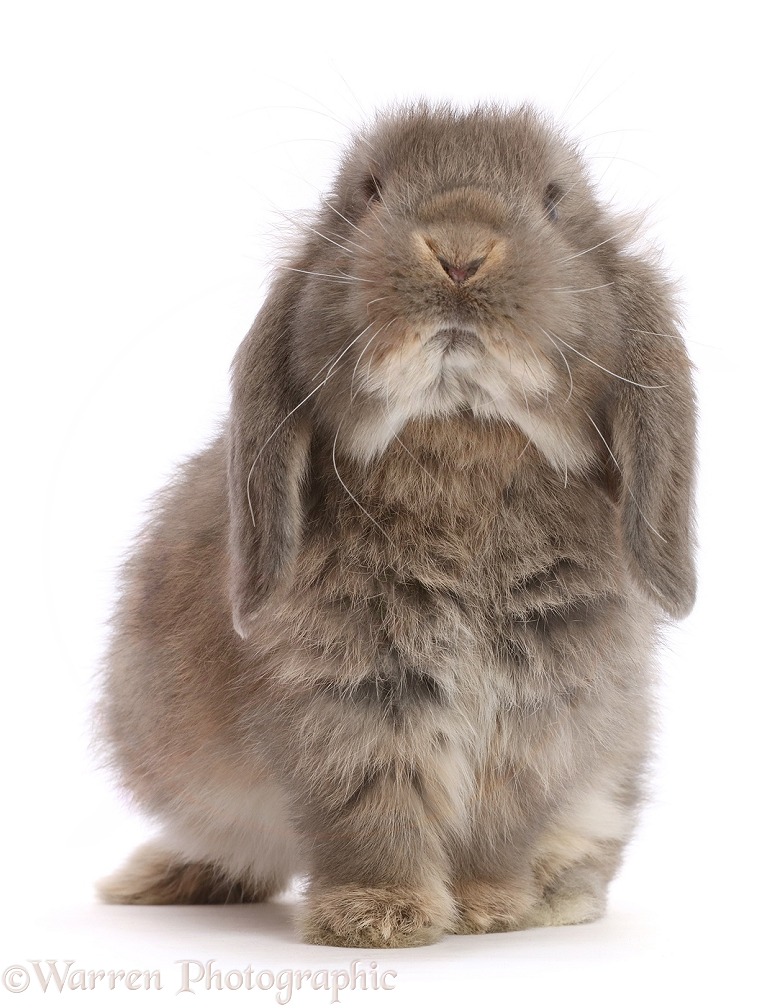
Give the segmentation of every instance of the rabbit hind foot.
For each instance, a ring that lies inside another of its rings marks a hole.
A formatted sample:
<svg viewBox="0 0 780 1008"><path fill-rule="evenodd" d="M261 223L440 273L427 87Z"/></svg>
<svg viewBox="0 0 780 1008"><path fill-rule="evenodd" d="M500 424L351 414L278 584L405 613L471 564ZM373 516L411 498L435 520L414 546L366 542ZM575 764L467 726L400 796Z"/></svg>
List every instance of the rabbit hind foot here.
<svg viewBox="0 0 780 1008"><path fill-rule="evenodd" d="M229 904L262 902L285 888L287 880L271 879L261 882L248 878L233 878L217 865L202 861L188 860L153 842L138 848L123 867L97 884L98 894L104 902L111 904L158 905L177 904L191 905L202 904Z"/></svg>
<svg viewBox="0 0 780 1008"><path fill-rule="evenodd" d="M546 892L541 900L525 916L522 923L523 928L553 927L589 923L599 919L604 915L606 907L605 893L587 888L581 889L563 889Z"/></svg>

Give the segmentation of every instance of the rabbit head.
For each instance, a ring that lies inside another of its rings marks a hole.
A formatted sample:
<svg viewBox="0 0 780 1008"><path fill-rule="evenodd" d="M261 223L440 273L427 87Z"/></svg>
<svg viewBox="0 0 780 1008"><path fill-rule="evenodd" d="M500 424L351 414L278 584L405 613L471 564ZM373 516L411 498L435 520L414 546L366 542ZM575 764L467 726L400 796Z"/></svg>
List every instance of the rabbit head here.
<svg viewBox="0 0 780 1008"><path fill-rule="evenodd" d="M522 431L547 465L563 473L593 474L617 500L624 551L637 582L672 616L684 615L693 604L692 515L694 405L689 362L680 338L671 287L651 257L635 251L635 227L600 204L577 149L546 119L528 106L511 111L487 106L464 112L420 105L381 115L373 126L356 135L315 221L291 261L279 271L265 305L235 358L228 437L232 608L235 629L246 637L268 594L284 587L292 575L312 473L309 466L311 438L319 433L356 461L370 466L411 419L471 415L476 421L510 424Z"/></svg>

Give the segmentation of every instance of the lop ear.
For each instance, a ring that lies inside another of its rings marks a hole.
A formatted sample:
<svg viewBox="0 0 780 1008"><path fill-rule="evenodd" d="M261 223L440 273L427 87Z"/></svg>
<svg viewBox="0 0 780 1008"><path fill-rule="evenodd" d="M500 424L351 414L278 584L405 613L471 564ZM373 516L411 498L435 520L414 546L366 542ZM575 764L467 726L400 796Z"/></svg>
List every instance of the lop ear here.
<svg viewBox="0 0 780 1008"><path fill-rule="evenodd" d="M267 300L238 351L232 365L232 395L228 429L228 462L230 597L234 627L240 636L246 638L265 598L291 572L299 542L302 518L302 488L308 467L310 434L308 419L298 407L303 397L295 389L290 361L290 330L295 309L300 302L300 283L296 277L281 277L276 281Z"/></svg>
<svg viewBox="0 0 780 1008"><path fill-rule="evenodd" d="M626 260L626 268L616 286L621 305L624 355L619 374L627 380L618 382L611 408L611 442L618 473L618 494L624 540L637 580L675 619L688 615L694 603L696 590L693 515L696 410L690 363L678 329L673 299L661 274L650 264L637 260Z"/></svg>

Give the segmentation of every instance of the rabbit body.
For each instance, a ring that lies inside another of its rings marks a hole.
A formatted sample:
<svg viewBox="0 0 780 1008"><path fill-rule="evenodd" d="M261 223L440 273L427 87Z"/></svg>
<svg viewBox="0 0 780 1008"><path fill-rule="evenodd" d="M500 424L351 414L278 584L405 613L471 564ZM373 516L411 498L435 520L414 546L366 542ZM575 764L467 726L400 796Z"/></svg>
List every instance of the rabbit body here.
<svg viewBox="0 0 780 1008"><path fill-rule="evenodd" d="M572 149L532 110L463 113L421 106L384 119L347 154L337 191L312 236L277 282L234 363L232 411L221 437L187 464L161 497L126 566L105 672L99 722L109 758L122 784L160 825L160 834L101 888L115 902L218 902L267 899L300 873L309 879L300 928L305 941L354 947L419 945L442 936L586 921L598 918L637 814L651 733L652 655L660 625L692 605L691 516L694 396L669 294L657 267L612 238L616 221L596 206ZM570 206L571 223L561 222L551 195Z"/></svg>

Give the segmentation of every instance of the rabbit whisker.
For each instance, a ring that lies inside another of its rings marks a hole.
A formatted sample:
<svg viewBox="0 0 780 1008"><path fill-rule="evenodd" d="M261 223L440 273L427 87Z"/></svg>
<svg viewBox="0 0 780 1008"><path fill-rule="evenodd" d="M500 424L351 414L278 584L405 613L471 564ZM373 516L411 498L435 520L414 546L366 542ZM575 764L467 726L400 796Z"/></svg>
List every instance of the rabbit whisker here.
<svg viewBox="0 0 780 1008"><path fill-rule="evenodd" d="M592 134L582 139L585 144L595 139L610 135L618 135L622 136L628 133L641 133L645 134L649 131L639 128L623 128L619 129L603 131L597 134Z"/></svg>
<svg viewBox="0 0 780 1008"><path fill-rule="evenodd" d="M628 229L623 229L611 237L593 245L589 248L556 261L555 265L563 264L588 253L604 245L621 237L627 233Z"/></svg>
<svg viewBox="0 0 780 1008"><path fill-rule="evenodd" d="M330 111L324 111L310 107L291 105L266 105L261 107L261 111L302 111L327 118L349 132L351 126L339 119ZM299 91L304 96L316 101L317 99L296 87L295 85L288 85ZM322 107L327 109L327 106Z"/></svg>
<svg viewBox="0 0 780 1008"><path fill-rule="evenodd" d="M561 349L548 333L544 329L540 327L540 330L547 339L548 339L559 354L566 368L569 378L569 390L565 400L564 401L564 405L568 403L571 399L573 394L573 375L567 358Z"/></svg>
<svg viewBox="0 0 780 1008"><path fill-rule="evenodd" d="M445 493L445 488L422 464L402 440L397 432L393 431L393 437L408 455L444 495ZM386 418L388 425L392 424L391 416L386 408Z"/></svg>
<svg viewBox="0 0 780 1008"><path fill-rule="evenodd" d="M639 513L649 529L662 541L666 543L667 541L661 534L652 524L642 510L637 499L628 483L624 477L623 482L626 487L636 506ZM618 471L622 475L622 471L607 441L590 415L586 410L586 415L590 421L599 437L604 444L610 456Z"/></svg>
<svg viewBox="0 0 780 1008"><path fill-rule="evenodd" d="M569 188L562 192L558 197L552 205L555 210L563 200L574 190L575 186L573 183Z"/></svg>
<svg viewBox="0 0 780 1008"><path fill-rule="evenodd" d="M634 160L618 156L619 155L589 155L590 159L595 160L621 161L643 169L643 170L656 174L648 166Z"/></svg>
<svg viewBox="0 0 780 1008"><path fill-rule="evenodd" d="M550 338L561 342L573 352L606 373L620 380L637 387L653 390L666 389L669 385L648 385L633 381L610 370L583 354L578 350L559 336L555 335Z"/></svg>
<svg viewBox="0 0 780 1008"><path fill-rule="evenodd" d="M331 138L319 137L292 137L265 144L258 150L262 153L270 151L281 146L302 142L303 143L313 143L313 142L334 144L338 145L339 141ZM243 181L261 195L266 195L258 188L252 186L244 179Z"/></svg>
<svg viewBox="0 0 780 1008"><path fill-rule="evenodd" d="M508 371L510 378L513 374L513 361L511 347L509 343L504 336L499 333L497 336L506 349L508 360ZM490 399L485 401L480 404L483 408L497 402L500 394L501 392ZM530 413L530 407L524 387L521 382L521 388L525 401L527 411ZM508 420L499 414L499 419L508 426L511 426ZM504 393L508 390L506 389L512 385L510 381L505 388Z"/></svg>
<svg viewBox="0 0 780 1008"><path fill-rule="evenodd" d="M574 130L578 130L582 123L590 117L597 109L621 90L622 85L618 85L604 96L596 105L591 108L589 112L578 121L572 128Z"/></svg>
<svg viewBox="0 0 780 1008"><path fill-rule="evenodd" d="M375 353L377 348L375 346L368 360L366 367L366 380L370 375L370 371L373 361Z"/></svg>
<svg viewBox="0 0 780 1008"><path fill-rule="evenodd" d="M541 363L537 354L531 342L528 343L529 347L532 353L541 372L543 370ZM550 408L549 386L545 384L545 390L546 408ZM526 369L527 371L527 364Z"/></svg>
<svg viewBox="0 0 780 1008"><path fill-rule="evenodd" d="M513 372L513 359L511 346L504 336L498 333L498 337L506 348L509 361L508 371L511 376ZM521 388L527 411L530 417L532 413L525 389L521 382ZM517 457L518 461L522 457L532 443L531 437L526 434L527 439L526 444ZM499 416L508 429L517 429L516 425L511 422L507 417ZM495 402L498 397L495 397L482 405L490 405L490 403ZM541 423L541 417L534 428L534 433Z"/></svg>
<svg viewBox="0 0 780 1008"><path fill-rule="evenodd" d="M329 202L323 198L323 203L327 206L348 224L365 237L370 239L370 237L366 232L361 229Z"/></svg>
<svg viewBox="0 0 780 1008"><path fill-rule="evenodd" d="M588 292L612 286L615 281L611 281L606 283L586 288L575 289L562 287L563 288L546 288L545 291L550 292L555 292L578 293Z"/></svg>
<svg viewBox="0 0 780 1008"><path fill-rule="evenodd" d="M631 328L628 330L639 334L659 336L683 341L684 337L678 335L637 329L635 328Z"/></svg>
<svg viewBox="0 0 780 1008"><path fill-rule="evenodd" d="M326 278L339 282L345 283L352 282L368 282L363 278L357 277L346 274L336 275L313 271L282 265L280 268L299 273Z"/></svg>
<svg viewBox="0 0 780 1008"><path fill-rule="evenodd" d="M715 345L691 339L689 337L675 334L656 332L631 328L629 331L641 334L663 337L683 343L688 343L716 350L721 349Z"/></svg>
<svg viewBox="0 0 780 1008"><path fill-rule="evenodd" d="M354 90L340 71L334 67L334 69L337 75L342 81L354 100L361 114L367 119L369 118L368 114Z"/></svg>
<svg viewBox="0 0 780 1008"><path fill-rule="evenodd" d="M289 81L283 81L284 84L308 99L314 102L327 112L333 120L348 129L346 124L341 121L337 116L336 111L320 99L296 85L291 84ZM316 112L318 110L311 110Z"/></svg>
<svg viewBox="0 0 780 1008"><path fill-rule="evenodd" d="M258 461L266 447L288 419L318 391L333 375L333 369L356 341L367 331L368 326L351 342L345 347L333 362L324 379L301 400L277 425L259 449L248 472L246 482L246 496L253 528L257 526L251 499L250 483L253 472Z"/></svg>
<svg viewBox="0 0 780 1008"><path fill-rule="evenodd" d="M564 400L564 404L570 400L573 390L573 381L571 371L569 367L568 362L560 349L556 345L556 348L563 359L569 374L570 382L570 387L568 397ZM512 357L510 343L501 335L500 338L506 347L509 360L509 372L512 373ZM564 472L563 485L565 489L568 485L568 466L565 454L563 458ZM545 388L546 409L550 409L550 401L549 388ZM527 412L531 415L530 406L523 386L523 395L525 400ZM528 438L526 445L517 458L521 458L531 442L531 437L527 436ZM531 434L536 432L542 421L540 416ZM532 346L530 346L538 365L540 363L539 358ZM504 418L505 422L508 427L512 426L508 419ZM547 336L547 332L541 331Z"/></svg>
<svg viewBox="0 0 780 1008"><path fill-rule="evenodd" d="M267 201L275 213L286 222L302 232L308 232L318 236L346 252L351 255L357 250L362 252L366 251L365 247L343 236L339 236L353 248L348 247L335 240L334 238L318 230L304 221L289 214L276 204L269 200Z"/></svg>
<svg viewBox="0 0 780 1008"><path fill-rule="evenodd" d="M253 527L256 527L256 521L251 499L250 485L251 477L257 462L265 449L272 439L278 432L287 420L331 378L332 374L329 372L323 380L309 393L280 421L260 448L247 475L246 484L246 495Z"/></svg>
<svg viewBox="0 0 780 1008"><path fill-rule="evenodd" d="M358 357L354 367L350 389L351 396L350 399L351 404L354 401L356 393L354 389L354 385L356 376L356 372L362 358L366 351L377 336L385 329L398 319L397 315L396 317L386 323L375 332L368 341Z"/></svg>
<svg viewBox="0 0 780 1008"><path fill-rule="evenodd" d="M527 413L532 416L530 404L528 398L525 384L521 380L520 385ZM506 339L502 337L506 346L509 359L509 370L511 376L513 365L513 359L510 345ZM528 372L528 364L524 361L524 365L526 373ZM538 427L542 420L538 420L537 427Z"/></svg>
<svg viewBox="0 0 780 1008"><path fill-rule="evenodd" d="M422 471L435 485L441 492L443 495L445 492L445 488L422 464L419 460L408 448L397 433L393 432L393 437L418 466Z"/></svg>
<svg viewBox="0 0 780 1008"><path fill-rule="evenodd" d="M347 486L339 472L336 463L336 446L337 440L343 421L338 426L333 442L332 453L332 461L334 472L342 487L357 506L375 526L388 541L393 542L385 531L363 506L357 499Z"/></svg>
<svg viewBox="0 0 780 1008"><path fill-rule="evenodd" d="M373 321L351 341L350 341L338 357L330 366L327 377L329 377L332 371L335 366L349 349L363 336L374 323Z"/></svg>
<svg viewBox="0 0 780 1008"><path fill-rule="evenodd" d="M587 70L581 75L573 93L565 105L561 114L561 118L564 118L570 109L583 92L603 68L605 61L600 64L587 76Z"/></svg>
<svg viewBox="0 0 780 1008"><path fill-rule="evenodd" d="M302 221L298 220L286 213L280 208L272 203L276 212L296 228L310 232L327 241L351 255L356 249L362 252L366 252L366 248L358 244L347 239L354 248L350 248L344 245L308 224Z"/></svg>
<svg viewBox="0 0 780 1008"><path fill-rule="evenodd" d="M315 375L312 376L311 381L315 381L320 374L329 367L342 356L344 352L349 349L370 329L374 322L372 322L344 347L343 347L318 370Z"/></svg>
<svg viewBox="0 0 780 1008"><path fill-rule="evenodd" d="M356 361L353 371L352 379L350 385L350 403L353 403L356 395L357 394L354 387L357 369L363 356L371 345L381 330L379 330L373 334L361 351Z"/></svg>
<svg viewBox="0 0 780 1008"><path fill-rule="evenodd" d="M379 225L386 234L389 234L388 230L377 211L376 207L372 205L369 209L370 209L374 218ZM371 177L374 183L378 191L379 189L378 184L372 173Z"/></svg>

